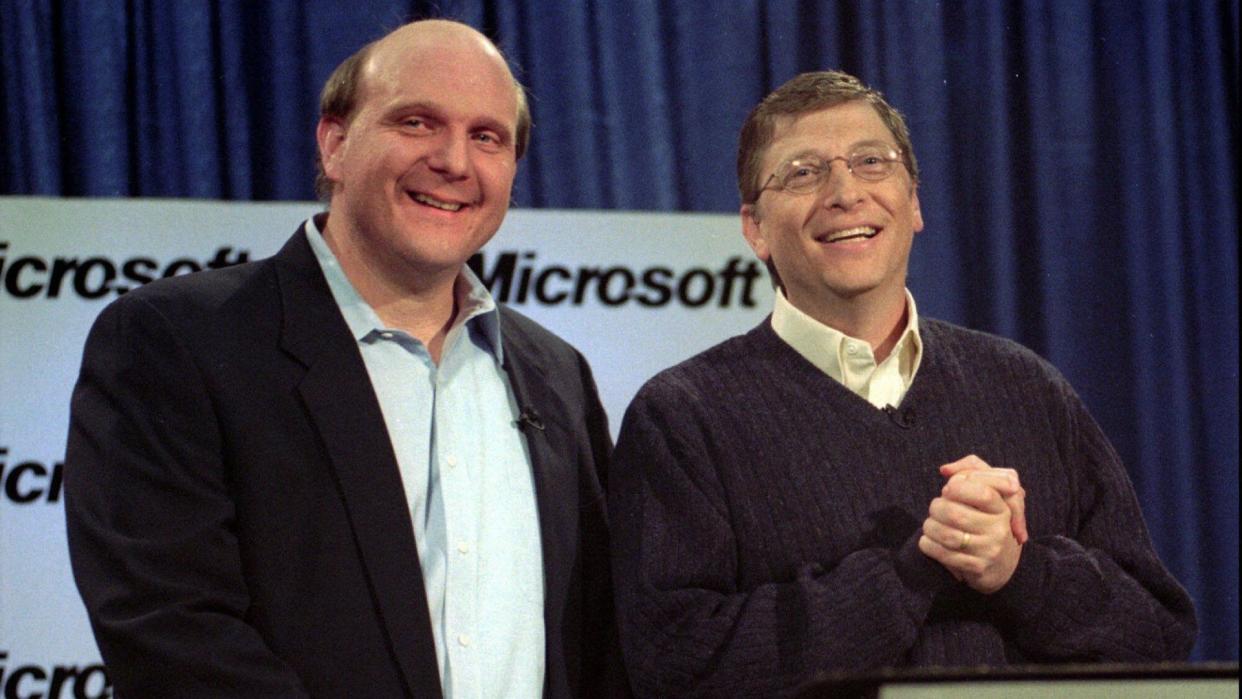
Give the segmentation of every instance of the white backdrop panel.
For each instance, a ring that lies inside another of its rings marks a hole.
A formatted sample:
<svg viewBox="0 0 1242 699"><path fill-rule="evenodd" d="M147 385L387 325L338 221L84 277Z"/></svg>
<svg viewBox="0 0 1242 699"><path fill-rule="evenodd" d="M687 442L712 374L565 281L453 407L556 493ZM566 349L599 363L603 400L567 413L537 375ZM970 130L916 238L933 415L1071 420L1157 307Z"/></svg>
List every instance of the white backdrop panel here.
<svg viewBox="0 0 1242 699"><path fill-rule="evenodd" d="M231 203L166 200L97 200L0 197L0 696L110 696L68 564L59 477L67 430L69 400L89 325L107 302L147 279L270 255L277 250L305 218L322 208L316 203ZM615 436L626 405L643 382L662 368L758 323L770 310L773 295L765 273L743 242L736 216L714 215L522 210L511 212L500 232L473 263L501 300L533 317L578 347L590 359Z"/></svg>

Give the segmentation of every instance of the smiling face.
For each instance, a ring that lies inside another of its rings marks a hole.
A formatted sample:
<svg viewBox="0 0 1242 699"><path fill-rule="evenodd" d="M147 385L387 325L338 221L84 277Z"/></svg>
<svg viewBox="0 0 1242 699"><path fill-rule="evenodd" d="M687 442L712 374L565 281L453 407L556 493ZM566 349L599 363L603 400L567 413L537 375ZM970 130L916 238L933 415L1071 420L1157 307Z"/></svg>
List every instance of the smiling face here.
<svg viewBox="0 0 1242 699"><path fill-rule="evenodd" d="M878 182L868 182L851 174L843 158L871 142L895 146L894 139L874 108L864 101L851 101L816 111L778 117L770 146L762 156L762 181L791 160L813 156L829 162L830 173L817 190L803 195L771 189L762 192L754 204L742 205L743 234L758 257L775 265L789 302L810 316L829 324L847 305L865 302L871 308L903 305L908 260L914 234L924 228L916 190L906 168L900 165L890 177Z"/></svg>
<svg viewBox="0 0 1242 699"><path fill-rule="evenodd" d="M462 24L429 20L405 26L376 43L363 64L358 106L348 121L329 117L321 119L317 132L323 170L332 187L326 236L350 278L372 275L391 287L424 288L449 286L464 262L493 236L507 212L515 173L518 102L515 84L502 57L486 38Z"/></svg>

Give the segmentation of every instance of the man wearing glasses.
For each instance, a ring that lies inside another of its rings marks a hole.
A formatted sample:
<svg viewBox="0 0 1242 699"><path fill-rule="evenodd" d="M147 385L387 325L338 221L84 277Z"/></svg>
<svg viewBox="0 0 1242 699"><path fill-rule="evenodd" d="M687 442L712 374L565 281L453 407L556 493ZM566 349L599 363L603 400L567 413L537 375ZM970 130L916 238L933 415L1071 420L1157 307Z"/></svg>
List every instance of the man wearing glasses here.
<svg viewBox="0 0 1242 699"><path fill-rule="evenodd" d="M614 571L623 648L632 683L641 696L759 696L784 693L823 672L893 666L969 666L1100 660L1136 661L1186 658L1197 629L1190 600L1152 550L1131 485L1116 454L1071 388L1054 368L1015 342L920 317L905 283L913 236L922 229L917 165L903 118L875 91L842 72L800 74L754 108L742 129L738 160L743 235L779 286L771 319L655 377L640 391L624 418L610 481Z"/></svg>

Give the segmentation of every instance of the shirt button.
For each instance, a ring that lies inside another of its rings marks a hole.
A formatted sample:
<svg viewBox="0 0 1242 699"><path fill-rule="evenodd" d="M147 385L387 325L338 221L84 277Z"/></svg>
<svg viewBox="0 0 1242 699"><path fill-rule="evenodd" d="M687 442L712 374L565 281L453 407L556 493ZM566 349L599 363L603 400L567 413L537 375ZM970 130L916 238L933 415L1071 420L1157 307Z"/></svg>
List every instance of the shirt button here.
<svg viewBox="0 0 1242 699"><path fill-rule="evenodd" d="M858 350L856 345L852 344L847 344L847 353L850 355L855 355Z"/></svg>
<svg viewBox="0 0 1242 699"><path fill-rule="evenodd" d="M468 647L471 642L471 637L467 634L460 634L457 639L459 644L463 647Z"/></svg>
<svg viewBox="0 0 1242 699"><path fill-rule="evenodd" d="M458 544L457 549L461 554L468 554L470 550L469 544L463 542Z"/></svg>
<svg viewBox="0 0 1242 699"><path fill-rule="evenodd" d="M393 337L393 333L391 332L386 331L380 333L381 337L385 339L392 339Z"/></svg>
<svg viewBox="0 0 1242 699"><path fill-rule="evenodd" d="M457 466L457 458L453 455L448 455L445 460L447 465L451 468Z"/></svg>

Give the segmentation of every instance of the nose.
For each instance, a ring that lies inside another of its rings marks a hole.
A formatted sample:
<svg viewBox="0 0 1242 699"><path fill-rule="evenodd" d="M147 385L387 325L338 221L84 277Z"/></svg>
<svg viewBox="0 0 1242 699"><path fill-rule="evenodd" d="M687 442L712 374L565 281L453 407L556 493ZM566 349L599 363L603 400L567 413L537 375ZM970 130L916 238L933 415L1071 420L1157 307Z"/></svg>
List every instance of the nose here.
<svg viewBox="0 0 1242 699"><path fill-rule="evenodd" d="M444 133L440 137L428 156L428 166L435 172L450 180L462 179L468 176L470 169L469 136L450 133Z"/></svg>
<svg viewBox="0 0 1242 699"><path fill-rule="evenodd" d="M824 207L849 210L863 200L864 191L858 178L853 175L845 158L838 157L831 160L827 163L828 171L821 189L821 202Z"/></svg>

